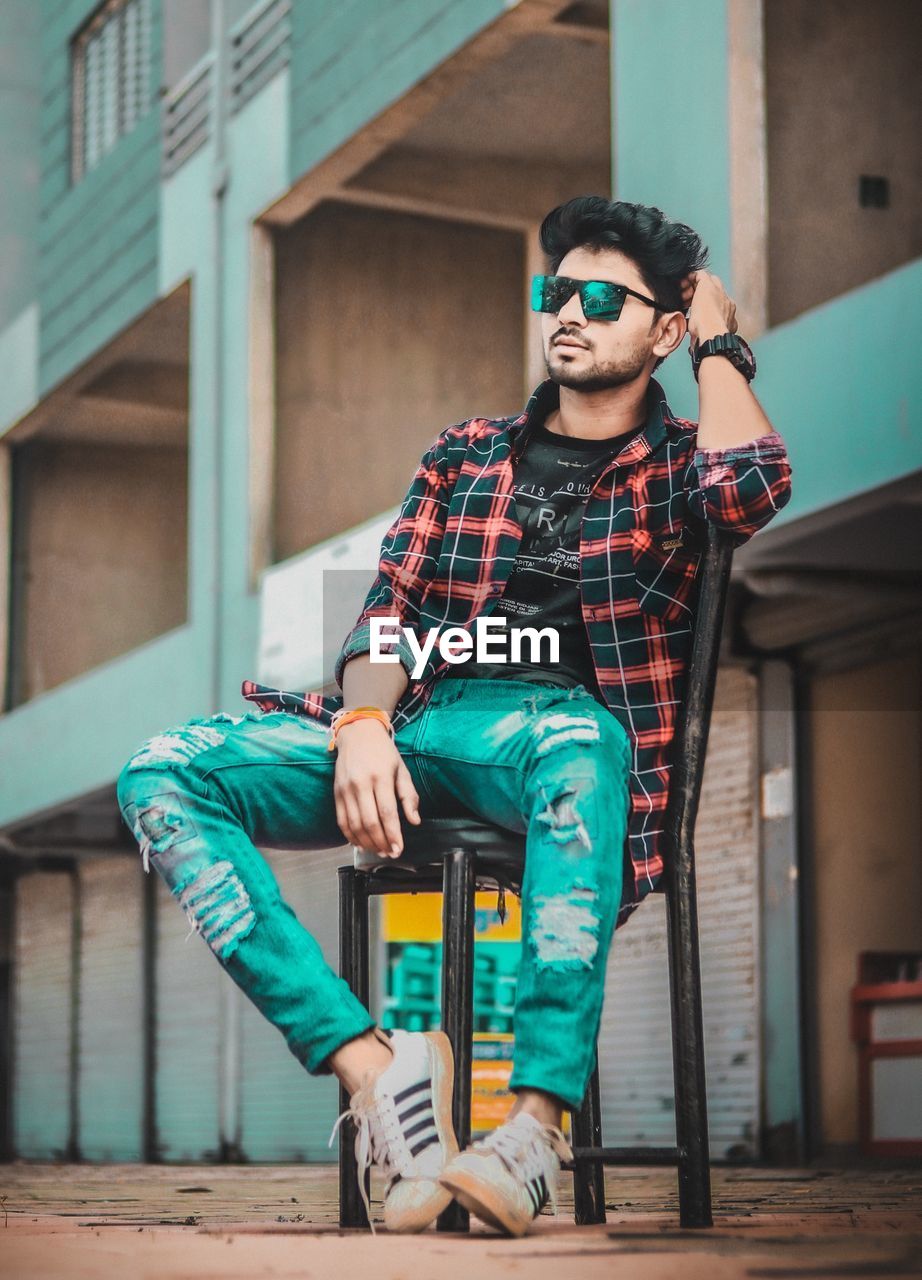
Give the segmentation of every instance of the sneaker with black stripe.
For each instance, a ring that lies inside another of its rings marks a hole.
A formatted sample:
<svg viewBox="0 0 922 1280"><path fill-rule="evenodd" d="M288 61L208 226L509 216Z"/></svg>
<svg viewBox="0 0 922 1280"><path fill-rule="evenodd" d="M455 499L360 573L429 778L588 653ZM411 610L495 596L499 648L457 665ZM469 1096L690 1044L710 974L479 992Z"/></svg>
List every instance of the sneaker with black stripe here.
<svg viewBox="0 0 922 1280"><path fill-rule="evenodd" d="M522 1111L448 1162L438 1181L466 1209L488 1225L512 1236L522 1236L549 1200L557 1208L556 1191L561 1159L572 1159L572 1152L559 1128L544 1124L529 1114Z"/></svg>
<svg viewBox="0 0 922 1280"><path fill-rule="evenodd" d="M410 1032L394 1030L389 1039L394 1061L350 1097L350 1106L335 1123L334 1134L347 1115L356 1122L356 1154L360 1187L371 1224L371 1213L365 1190L365 1171L372 1163L385 1173L384 1219L387 1229L394 1232L417 1232L425 1229L451 1202L453 1195L436 1181L446 1163L459 1152L452 1122L453 1055L449 1038L442 1032Z"/></svg>

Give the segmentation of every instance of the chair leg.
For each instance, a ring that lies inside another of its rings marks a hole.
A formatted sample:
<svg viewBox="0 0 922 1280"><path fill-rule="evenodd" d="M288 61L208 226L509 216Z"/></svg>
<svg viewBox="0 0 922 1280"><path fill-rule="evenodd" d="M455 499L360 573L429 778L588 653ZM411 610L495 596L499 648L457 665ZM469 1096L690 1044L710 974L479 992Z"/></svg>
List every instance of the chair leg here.
<svg viewBox="0 0 922 1280"><path fill-rule="evenodd" d="M351 867L341 867L339 871L339 923L340 973L355 995L367 1006L369 995L369 943L367 882L365 876ZM369 1228L369 1221L360 1192L355 1146L356 1133L352 1119L347 1119L341 1127L339 1145L339 1189L340 1227ZM339 1092L341 1113L349 1106L349 1092L341 1086ZM366 1193L370 1192L370 1170L364 1172Z"/></svg>
<svg viewBox="0 0 922 1280"><path fill-rule="evenodd" d="M443 890L442 1027L452 1043L455 1071L452 1112L454 1129L461 1150L469 1144L471 1133L471 1085L473 1018L473 980L475 893L475 855L472 850L457 848L445 856ZM469 1231L469 1213L455 1201L438 1217L438 1231Z"/></svg>
<svg viewBox="0 0 922 1280"><path fill-rule="evenodd" d="M575 1219L577 1225L606 1223L604 1168L600 1162L576 1161L573 1169L574 1185ZM571 1112L573 1146L581 1148L601 1148L602 1141L599 1069L597 1059L581 1107Z"/></svg>
<svg viewBox="0 0 922 1280"><path fill-rule="evenodd" d="M677 1145L679 1150L678 1175L681 1226L687 1228L703 1228L713 1226L711 1195L706 1087L695 880L692 858L679 856L666 893L667 903Z"/></svg>

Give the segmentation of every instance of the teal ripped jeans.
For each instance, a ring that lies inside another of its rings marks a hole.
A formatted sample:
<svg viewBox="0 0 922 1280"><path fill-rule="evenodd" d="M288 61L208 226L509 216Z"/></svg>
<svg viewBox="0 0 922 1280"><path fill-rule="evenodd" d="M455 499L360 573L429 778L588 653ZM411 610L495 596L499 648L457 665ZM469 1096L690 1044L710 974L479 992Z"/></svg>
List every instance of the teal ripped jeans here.
<svg viewBox="0 0 922 1280"><path fill-rule="evenodd" d="M622 862L628 810L629 739L621 725L581 684L568 690L523 680L453 678L439 681L427 706L394 737L419 794L421 817L465 809L526 836L526 864L522 895L523 944L513 1025L515 1045L511 1089L540 1088L578 1107L591 1074L602 1006L607 958L622 890ZM327 962L318 946L282 897L275 876L256 846L328 849L345 843L336 822L333 789L336 753L327 751L328 729L317 719L287 712L252 713L191 721L147 741L129 760L118 779L118 798L123 815L138 840L146 868L154 867L229 975L282 1034L291 1051L311 1074L329 1074L328 1055L376 1023Z"/></svg>

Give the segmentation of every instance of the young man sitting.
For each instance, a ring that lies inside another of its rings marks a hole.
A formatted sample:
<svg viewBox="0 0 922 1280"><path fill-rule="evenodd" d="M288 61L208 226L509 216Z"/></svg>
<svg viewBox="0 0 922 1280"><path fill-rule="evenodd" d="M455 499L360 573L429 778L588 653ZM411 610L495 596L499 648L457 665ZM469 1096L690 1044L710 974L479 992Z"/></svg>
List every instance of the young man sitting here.
<svg viewBox="0 0 922 1280"><path fill-rule="evenodd" d="M736 331L735 311L694 232L651 207L582 196L551 211L539 232L552 272L533 281L549 377L514 419L474 418L443 430L422 457L402 506L382 543L378 573L334 668L343 695L293 694L245 682L251 715L190 721L149 741L128 761L119 780L119 802L148 863L153 864L229 975L276 1027L309 1073L334 1073L349 1091L360 1151L386 1173L385 1222L392 1231L421 1231L455 1198L483 1220L508 1233L522 1234L554 1191L562 1152L561 1111L580 1105L592 1070L611 938L661 876L670 748L684 693L703 531L710 521L741 543L772 518L791 494L786 448L749 389L755 361ZM505 1123L461 1153L451 1125L452 1053L443 1033L381 1032L289 908L256 845L337 845L343 841L399 859L402 825L458 806L526 836L522 950L514 1018L513 1106ZM462 642L486 615L542 632L559 646L454 662L426 636L453 628ZM698 425L673 416L652 373L689 333L701 398Z"/></svg>

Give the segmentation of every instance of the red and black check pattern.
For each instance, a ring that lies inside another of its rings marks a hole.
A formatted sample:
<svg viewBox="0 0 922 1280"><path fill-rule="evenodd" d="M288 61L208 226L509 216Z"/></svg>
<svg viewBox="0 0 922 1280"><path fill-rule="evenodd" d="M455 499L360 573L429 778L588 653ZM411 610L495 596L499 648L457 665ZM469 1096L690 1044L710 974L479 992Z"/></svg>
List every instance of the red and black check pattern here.
<svg viewBox="0 0 922 1280"><path fill-rule="evenodd" d="M625 883L619 926L655 885L663 870L663 820L670 779L669 751L685 689L698 568L707 521L729 530L738 546L769 521L789 499L791 471L783 439L775 431L745 444L716 451L696 447L696 424L672 416L658 383L653 381L647 427L615 455L594 486L583 516L580 545L582 610L601 691L632 741L631 806L627 844L634 879ZM520 417L471 420L445 429L422 457L400 510L382 541L378 571L358 620L342 646L333 671L339 687L346 661L370 649L370 617L396 616L422 639L430 628L471 627L502 593L523 534L514 503L513 471L532 424L545 418L558 401L558 387L550 380L539 386ZM342 704L342 696L272 690L247 680L243 695L266 710L288 710L328 720ZM391 718L397 730L422 711L447 664L435 647L422 677L410 681ZM390 643L409 673L415 660L404 640Z"/></svg>

